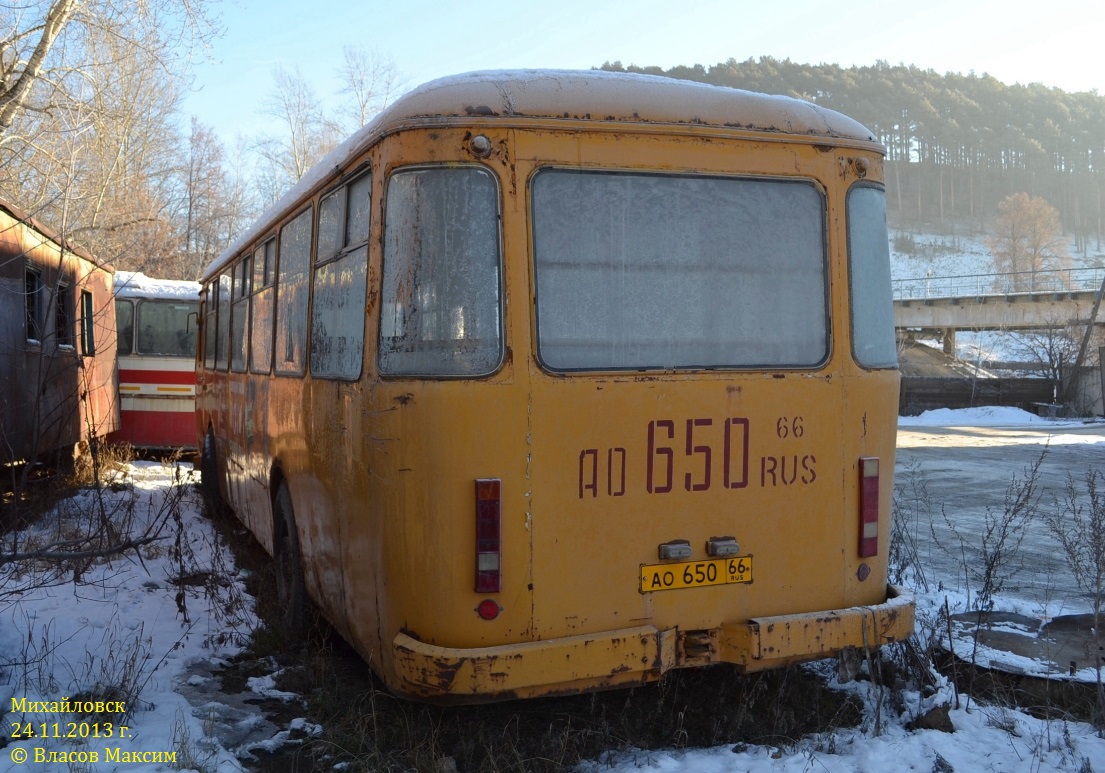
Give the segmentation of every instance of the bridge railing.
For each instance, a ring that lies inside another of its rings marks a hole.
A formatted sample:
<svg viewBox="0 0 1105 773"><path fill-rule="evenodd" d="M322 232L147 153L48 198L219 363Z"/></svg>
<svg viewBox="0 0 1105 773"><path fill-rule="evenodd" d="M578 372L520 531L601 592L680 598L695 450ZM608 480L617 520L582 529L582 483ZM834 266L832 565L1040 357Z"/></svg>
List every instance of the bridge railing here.
<svg viewBox="0 0 1105 773"><path fill-rule="evenodd" d="M893 280L893 295L895 300L919 300L929 298L961 298L997 295L1032 294L1038 293L1095 291L1099 289L1105 276L1105 268L1097 267L994 274L977 274L950 276L929 276Z"/></svg>

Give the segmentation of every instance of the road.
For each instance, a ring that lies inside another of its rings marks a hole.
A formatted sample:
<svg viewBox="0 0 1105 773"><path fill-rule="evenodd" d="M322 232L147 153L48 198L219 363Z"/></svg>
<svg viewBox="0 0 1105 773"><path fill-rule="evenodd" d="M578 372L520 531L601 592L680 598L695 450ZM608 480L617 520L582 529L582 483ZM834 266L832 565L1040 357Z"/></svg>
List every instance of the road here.
<svg viewBox="0 0 1105 773"><path fill-rule="evenodd" d="M895 486L896 508L916 545L924 577L931 589L946 588L977 592L978 581L964 565L978 569L977 554L988 519L1000 518L1005 511L1007 494L1014 479L1024 481L1028 468L1041 459L1037 485L1039 508L1018 553L1004 564L1018 570L1006 582L1001 594L1043 605L1045 615L1089 611L1089 597L1077 588L1062 550L1046 525L1046 516L1063 510L1071 476L1079 493L1079 502L1088 503L1084 477L1089 468L1105 474L1105 423L1079 425L1037 425L1010 427L899 427ZM953 523L962 540L947 525Z"/></svg>

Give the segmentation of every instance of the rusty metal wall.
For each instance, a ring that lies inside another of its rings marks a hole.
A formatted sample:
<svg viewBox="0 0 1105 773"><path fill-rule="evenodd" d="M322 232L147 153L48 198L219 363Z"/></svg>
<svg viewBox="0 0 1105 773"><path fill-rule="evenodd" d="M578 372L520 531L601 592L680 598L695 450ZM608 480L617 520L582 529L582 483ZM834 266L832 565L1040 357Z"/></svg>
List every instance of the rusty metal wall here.
<svg viewBox="0 0 1105 773"><path fill-rule="evenodd" d="M0 463L31 459L50 451L70 447L92 436L102 436L118 427L115 320L112 300L113 270L84 252L65 248L47 230L16 209L0 201ZM25 278L28 266L38 272L43 290L39 304L40 333L27 330ZM71 329L59 340L54 302L60 281L70 288L68 320ZM95 353L86 353L81 328L83 291L91 293L93 305L92 328Z"/></svg>

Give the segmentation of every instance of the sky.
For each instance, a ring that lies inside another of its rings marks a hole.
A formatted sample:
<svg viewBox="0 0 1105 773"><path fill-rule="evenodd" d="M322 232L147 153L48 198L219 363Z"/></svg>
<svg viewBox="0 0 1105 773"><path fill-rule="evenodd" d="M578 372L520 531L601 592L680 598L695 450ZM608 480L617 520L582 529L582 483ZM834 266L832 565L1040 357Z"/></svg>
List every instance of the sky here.
<svg viewBox="0 0 1105 773"><path fill-rule="evenodd" d="M609 2L602 0L522 0L508 4L462 3L426 0L303 3L299 0L226 0L218 8L225 34L216 40L196 67L193 89L184 102L186 121L194 115L232 145L235 135L256 136L267 122L260 110L276 67L297 68L323 98L332 98L339 88L336 78L344 46L363 47L394 63L407 89L438 77L475 70L529 68L589 69L610 60L642 66L708 65L765 56L812 64L869 65L879 60L909 64L939 72L988 73L1006 83L1041 83L1071 91L1105 91L1105 63L1099 57L1105 38L1105 3L1100 0L1053 0L1043 3L1020 0L928 0L916 3L888 3L884 0L753 2L746 0L716 0Z"/></svg>

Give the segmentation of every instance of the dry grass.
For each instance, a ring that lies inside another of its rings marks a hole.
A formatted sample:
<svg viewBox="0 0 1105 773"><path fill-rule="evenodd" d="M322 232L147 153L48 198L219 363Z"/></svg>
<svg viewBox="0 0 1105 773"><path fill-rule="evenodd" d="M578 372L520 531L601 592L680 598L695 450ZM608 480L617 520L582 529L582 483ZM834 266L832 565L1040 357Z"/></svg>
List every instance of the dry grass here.
<svg viewBox="0 0 1105 773"><path fill-rule="evenodd" d="M279 665L278 688L304 696L307 720L323 726L323 733L258 761L257 771L329 771L336 762L348 763L347 771L559 771L613 752L647 755L648 750L708 746L730 743L789 745L808 735L859 725L864 719L862 703L854 695L829 688L822 677L800 666L746 677L729 666L673 671L657 684L585 695L461 707L430 706L399 699L388 692L359 656L323 623L305 644L284 642L272 625L264 624L253 636L246 652L223 672L223 689L228 692L245 690L247 677L269 674ZM278 620L269 557L233 518L215 517L216 525L249 575L247 582L261 620ZM277 725L304 714L303 707L274 703L264 706Z"/></svg>

